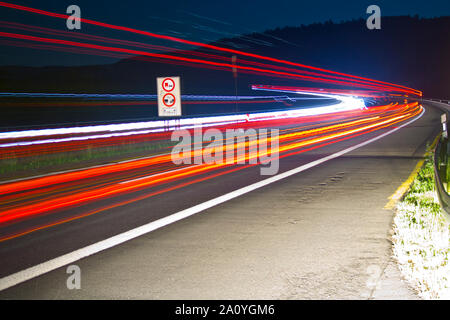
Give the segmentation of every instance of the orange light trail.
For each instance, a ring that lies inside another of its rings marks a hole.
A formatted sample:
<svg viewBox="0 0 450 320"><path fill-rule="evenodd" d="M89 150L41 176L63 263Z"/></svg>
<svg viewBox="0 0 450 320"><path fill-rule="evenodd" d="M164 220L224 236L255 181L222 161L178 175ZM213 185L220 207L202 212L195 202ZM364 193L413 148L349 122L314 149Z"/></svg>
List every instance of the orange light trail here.
<svg viewBox="0 0 450 320"><path fill-rule="evenodd" d="M131 199L96 209L83 214L64 219L51 223L43 225L0 238L0 242L6 241L12 239L34 232L86 217L94 214L142 200L162 193L171 191L196 183L217 177L229 173L252 166L257 164L252 164L250 165L238 166L229 170L221 172L166 188ZM423 110L421 106L414 104L415 109L412 110L405 114L395 116L381 122L377 125L373 124L365 127L366 130L354 129L345 131L341 134L333 134L334 137L338 137L338 139L317 139L314 141L327 141L321 144L316 144L306 149L292 152L279 156L279 158L283 158L318 148L341 141L389 127L395 124L406 120L418 115ZM282 149L285 150L291 150L296 148L287 146ZM311 140L309 143L305 143L304 145L312 144ZM297 142L297 147L300 145Z"/></svg>
<svg viewBox="0 0 450 320"><path fill-rule="evenodd" d="M179 179L193 176L198 174L205 173L218 168L229 166L227 162L215 164L204 164L180 169L175 172L169 172L154 176L154 175L136 180L132 180L109 186L48 200L3 211L0 215L0 224L17 219L41 214L45 212L90 202L96 200L140 190L146 188L155 186ZM303 141L290 143L280 146L279 152L284 152L350 135L397 122L411 116L411 112L404 114L394 115L384 118L378 119L376 123L361 125L361 121L357 121L354 125L360 124L357 128L351 129L347 129L343 125L343 130L337 133L324 134L316 138L307 139ZM157 157L150 159L146 159L141 161L152 161L156 164L167 160L168 155L164 155L161 160ZM302 133L292 133L279 136L281 141L294 135L302 136ZM23 182L27 188L35 182L31 181L23 181L16 184L16 190ZM247 156L246 160L255 158L261 155L260 153L254 153ZM68 175L82 175L87 173L83 171L68 173ZM93 168L92 170L105 170L105 168ZM314 136L314 132L305 132L305 136L309 133ZM52 179L52 177L43 177L42 179ZM127 162L119 165L129 165ZM270 151L267 151L263 154L267 155ZM9 185L3 185L4 189ZM236 159L237 162L243 159ZM228 146L224 145L224 150ZM417 102L413 105L417 106Z"/></svg>
<svg viewBox="0 0 450 320"><path fill-rule="evenodd" d="M27 190L40 188L51 185L56 185L72 181L90 178L107 174L131 170L169 162L171 161L171 157L168 153L167 155L163 155L120 163L100 167L96 167L79 171L70 172L62 174L56 174L39 178L5 184L0 184L0 194L3 195ZM374 116L378 115L378 111L386 111L390 105L373 108L370 109ZM304 131L296 134L304 136L308 132L312 134L326 129L325 127L320 129L313 129L313 131ZM268 122L263 122L265 126L275 126L274 121L266 121ZM58 148L66 151L69 150L66 144ZM327 128L339 128L339 124L332 126L328 126ZM295 128L299 130L305 129L305 126ZM323 116L315 120L317 121L325 117ZM117 143L117 141L113 141L112 144ZM283 135L287 138L290 135ZM347 112L346 116L350 116ZM346 124L341 124L342 126Z"/></svg>

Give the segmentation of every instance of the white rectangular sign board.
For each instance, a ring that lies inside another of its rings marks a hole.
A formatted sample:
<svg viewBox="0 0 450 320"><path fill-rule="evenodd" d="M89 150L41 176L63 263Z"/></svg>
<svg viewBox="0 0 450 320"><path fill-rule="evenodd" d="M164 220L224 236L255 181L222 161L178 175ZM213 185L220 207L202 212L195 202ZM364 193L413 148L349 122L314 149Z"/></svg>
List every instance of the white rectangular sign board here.
<svg viewBox="0 0 450 320"><path fill-rule="evenodd" d="M157 80L158 109L158 115L162 117L167 116L181 116L181 106L180 83L180 77L158 77Z"/></svg>

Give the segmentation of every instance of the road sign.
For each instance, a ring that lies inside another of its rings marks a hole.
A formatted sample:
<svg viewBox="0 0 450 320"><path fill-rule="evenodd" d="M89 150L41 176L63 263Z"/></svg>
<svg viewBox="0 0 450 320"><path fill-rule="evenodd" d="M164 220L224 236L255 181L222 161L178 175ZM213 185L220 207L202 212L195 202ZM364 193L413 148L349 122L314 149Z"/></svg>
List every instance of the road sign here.
<svg viewBox="0 0 450 320"><path fill-rule="evenodd" d="M173 107L176 101L176 99L174 95L170 93L166 93L163 98L163 103L165 107Z"/></svg>
<svg viewBox="0 0 450 320"><path fill-rule="evenodd" d="M180 83L180 77L158 77L157 80L158 107L158 115L162 117L167 116L181 116L181 106Z"/></svg>
<svg viewBox="0 0 450 320"><path fill-rule="evenodd" d="M165 78L162 83L163 88L164 90L169 92L173 90L175 86L173 79L169 78Z"/></svg>

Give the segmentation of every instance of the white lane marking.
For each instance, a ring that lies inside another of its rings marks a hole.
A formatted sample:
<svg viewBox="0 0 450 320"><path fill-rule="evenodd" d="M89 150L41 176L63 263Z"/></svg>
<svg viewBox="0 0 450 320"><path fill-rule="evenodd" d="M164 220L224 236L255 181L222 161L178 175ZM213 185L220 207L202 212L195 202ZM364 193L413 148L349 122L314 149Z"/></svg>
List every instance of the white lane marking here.
<svg viewBox="0 0 450 320"><path fill-rule="evenodd" d="M258 182L202 203L147 224L125 232L69 253L7 276L0 279L0 291L16 285L59 268L94 254L113 247L148 233L155 230L186 218L200 212L257 189L301 172L325 162L334 159L354 150L364 146L395 132L421 118L425 112L425 107L419 116L393 129L366 141L335 153L296 168Z"/></svg>

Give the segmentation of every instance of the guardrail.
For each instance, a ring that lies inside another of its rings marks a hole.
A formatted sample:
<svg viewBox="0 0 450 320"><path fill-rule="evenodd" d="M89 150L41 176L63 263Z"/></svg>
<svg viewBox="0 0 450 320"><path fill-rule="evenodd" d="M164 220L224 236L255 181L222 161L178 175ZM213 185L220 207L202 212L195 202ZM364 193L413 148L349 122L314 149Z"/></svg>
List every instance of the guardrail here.
<svg viewBox="0 0 450 320"><path fill-rule="evenodd" d="M450 150L449 145L449 139L441 137L440 141L437 144L434 151L434 168L435 184L440 204L442 208L445 212L447 214L447 218L450 218L450 197L449 193L450 187L449 183L450 177L450 171L449 154Z"/></svg>
<svg viewBox="0 0 450 320"><path fill-rule="evenodd" d="M450 100L440 99L433 99L423 98L422 101L424 100L427 101L438 102L448 104L450 105Z"/></svg>
<svg viewBox="0 0 450 320"><path fill-rule="evenodd" d="M434 168L435 184L440 204L443 210L446 214L446 218L450 221L450 184L449 186L450 178L450 159L449 155L450 153L448 133L446 132L441 135L440 139L437 144L434 151ZM449 117L450 109L442 104L450 104L450 101L446 100L429 99L434 102L440 102L439 108L441 109L446 116L444 120L445 124L445 127L443 122L443 130L447 130L448 126L447 126Z"/></svg>
<svg viewBox="0 0 450 320"><path fill-rule="evenodd" d="M450 141L448 136L448 132L443 132L434 150L434 161L433 159L434 169L435 185L439 201L447 219L450 220L450 145ZM450 100L432 99L422 99L424 100L442 103L436 105L445 115L443 121L446 123L441 123L443 130L447 131L450 112L450 108L442 104L450 104Z"/></svg>

